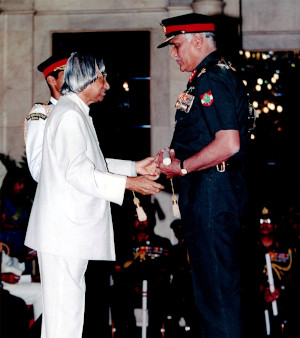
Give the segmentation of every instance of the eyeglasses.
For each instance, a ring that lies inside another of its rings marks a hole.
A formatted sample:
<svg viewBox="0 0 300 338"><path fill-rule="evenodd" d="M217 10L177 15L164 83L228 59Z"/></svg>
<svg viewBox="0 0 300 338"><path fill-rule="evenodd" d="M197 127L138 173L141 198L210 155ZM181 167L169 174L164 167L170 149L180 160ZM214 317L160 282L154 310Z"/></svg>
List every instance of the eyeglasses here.
<svg viewBox="0 0 300 338"><path fill-rule="evenodd" d="M106 81L107 75L108 74L104 71L99 72L101 73L103 80L104 81Z"/></svg>

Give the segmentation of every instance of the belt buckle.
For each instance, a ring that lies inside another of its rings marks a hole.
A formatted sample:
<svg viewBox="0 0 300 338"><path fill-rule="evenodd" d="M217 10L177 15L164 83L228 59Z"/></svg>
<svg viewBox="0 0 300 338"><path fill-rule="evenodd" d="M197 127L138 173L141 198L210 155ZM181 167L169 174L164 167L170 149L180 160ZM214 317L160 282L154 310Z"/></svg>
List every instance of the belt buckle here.
<svg viewBox="0 0 300 338"><path fill-rule="evenodd" d="M225 161L222 162L216 165L216 168L218 172L225 172L226 168L226 166Z"/></svg>

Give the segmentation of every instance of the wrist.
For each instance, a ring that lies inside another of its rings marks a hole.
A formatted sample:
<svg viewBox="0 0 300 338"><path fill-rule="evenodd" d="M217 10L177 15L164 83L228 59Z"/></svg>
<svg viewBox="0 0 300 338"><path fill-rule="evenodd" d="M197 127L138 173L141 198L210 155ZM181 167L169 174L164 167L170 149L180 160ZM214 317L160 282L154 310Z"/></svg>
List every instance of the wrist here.
<svg viewBox="0 0 300 338"><path fill-rule="evenodd" d="M127 190L131 190L132 188L132 183L131 185L132 181L132 178L127 176L126 178L125 189Z"/></svg>
<svg viewBox="0 0 300 338"><path fill-rule="evenodd" d="M134 177L138 175L138 166L136 161L132 161L131 166L131 176Z"/></svg>
<svg viewBox="0 0 300 338"><path fill-rule="evenodd" d="M186 175L188 172L184 165L184 160L180 160L180 167L182 176Z"/></svg>

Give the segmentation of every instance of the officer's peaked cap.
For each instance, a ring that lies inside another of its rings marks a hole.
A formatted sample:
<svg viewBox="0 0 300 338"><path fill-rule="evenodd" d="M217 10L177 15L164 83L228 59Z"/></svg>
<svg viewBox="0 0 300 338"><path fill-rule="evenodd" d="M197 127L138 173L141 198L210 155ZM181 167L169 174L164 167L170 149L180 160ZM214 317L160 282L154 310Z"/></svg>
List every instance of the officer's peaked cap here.
<svg viewBox="0 0 300 338"><path fill-rule="evenodd" d="M215 32L215 24L213 21L212 17L196 13L190 13L183 15L169 18L162 20L161 25L166 38L157 48L161 48L167 46L174 37L180 34L188 33L205 32Z"/></svg>
<svg viewBox="0 0 300 338"><path fill-rule="evenodd" d="M64 70L66 64L68 60L68 57L65 55L53 55L51 56L40 64L38 65L37 69L41 72L43 73L45 78L53 72L59 70Z"/></svg>

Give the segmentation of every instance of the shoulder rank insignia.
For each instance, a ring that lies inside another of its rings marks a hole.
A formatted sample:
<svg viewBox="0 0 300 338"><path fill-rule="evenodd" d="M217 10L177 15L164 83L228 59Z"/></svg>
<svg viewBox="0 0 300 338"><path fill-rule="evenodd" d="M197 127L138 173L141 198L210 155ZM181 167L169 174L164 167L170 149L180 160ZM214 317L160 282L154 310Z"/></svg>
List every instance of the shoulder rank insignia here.
<svg viewBox="0 0 300 338"><path fill-rule="evenodd" d="M211 91L209 91L201 95L200 96L201 102L203 106L207 106L208 107L212 105L213 101L213 96Z"/></svg>
<svg viewBox="0 0 300 338"><path fill-rule="evenodd" d="M226 60L222 58L222 59L218 61L217 65L222 68L230 69L234 71L236 71L236 69L232 66L231 62L227 61Z"/></svg>
<svg viewBox="0 0 300 338"><path fill-rule="evenodd" d="M202 68L198 75L196 76L199 77L206 72L206 68Z"/></svg>
<svg viewBox="0 0 300 338"><path fill-rule="evenodd" d="M39 120L40 118L44 120L47 119L47 115L40 113L30 113L32 114L28 114L26 118L26 120Z"/></svg>

